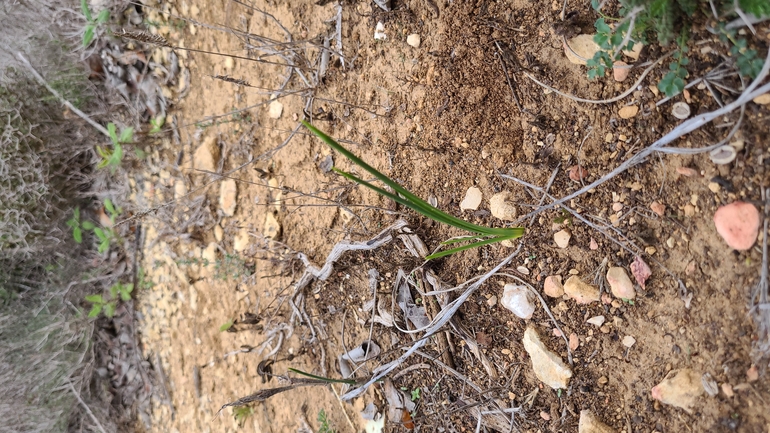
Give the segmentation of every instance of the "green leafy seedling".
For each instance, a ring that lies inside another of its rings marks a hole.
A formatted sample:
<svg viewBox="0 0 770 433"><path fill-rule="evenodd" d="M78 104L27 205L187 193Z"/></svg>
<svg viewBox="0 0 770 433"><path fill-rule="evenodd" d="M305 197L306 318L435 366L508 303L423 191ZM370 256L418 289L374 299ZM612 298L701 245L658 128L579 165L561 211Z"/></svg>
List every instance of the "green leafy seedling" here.
<svg viewBox="0 0 770 433"><path fill-rule="evenodd" d="M233 326L234 322L232 319L220 326L219 331L222 332L228 331L232 326Z"/></svg>
<svg viewBox="0 0 770 433"><path fill-rule="evenodd" d="M94 39L96 28L100 25L106 23L110 17L110 11L106 9L101 11L95 19L92 16L92 14L88 6L88 0L81 0L81 8L84 16L87 22L82 38L82 43L83 47L87 47Z"/></svg>
<svg viewBox="0 0 770 433"><path fill-rule="evenodd" d="M108 300L104 298L101 294L95 294L93 295L89 295L85 297L85 300L93 304L91 309L88 315L89 318L93 318L97 317L100 313L104 312L105 316L111 319L114 315L116 307L116 300Z"/></svg>
<svg viewBox="0 0 770 433"><path fill-rule="evenodd" d="M411 391L411 401L415 401L419 399L420 399L420 395L421 389L418 387Z"/></svg>
<svg viewBox="0 0 770 433"><path fill-rule="evenodd" d="M121 131L120 136L117 135L116 127L114 123L110 122L108 125L108 132L113 145L112 149L105 148L101 146L97 147L97 152L103 158L96 167L101 168L110 167L111 174L114 174L116 168L121 164L123 156L123 151L122 144L126 143L131 141L133 136L133 128L126 128Z"/></svg>
<svg viewBox="0 0 770 433"><path fill-rule="evenodd" d="M148 132L151 134L155 134L160 132L165 122L165 117L163 116L157 116L159 117L149 119L152 126L151 130Z"/></svg>
<svg viewBox="0 0 770 433"><path fill-rule="evenodd" d="M131 294L134 288L133 284L127 284L115 283L110 289L110 294L113 300L119 297L122 301L126 302L131 300Z"/></svg>
<svg viewBox="0 0 770 433"><path fill-rule="evenodd" d="M74 216L65 223L73 230L73 238L78 244L82 243L82 231L80 219L80 212L79 207L76 207L74 211Z"/></svg>
<svg viewBox="0 0 770 433"><path fill-rule="evenodd" d="M393 189L394 193L387 191L336 167L332 170L344 177L373 190L379 194L396 202L432 220L464 230L474 235L442 242L443 245L466 241L471 241L471 243L426 256L427 260L442 257L462 251L507 240L512 240L521 237L524 233L524 227L500 228L494 228L473 224L443 212L416 196L388 177L375 169L346 149L333 139L305 121L301 123L332 148L375 177L389 187ZM480 237L486 239L473 241Z"/></svg>

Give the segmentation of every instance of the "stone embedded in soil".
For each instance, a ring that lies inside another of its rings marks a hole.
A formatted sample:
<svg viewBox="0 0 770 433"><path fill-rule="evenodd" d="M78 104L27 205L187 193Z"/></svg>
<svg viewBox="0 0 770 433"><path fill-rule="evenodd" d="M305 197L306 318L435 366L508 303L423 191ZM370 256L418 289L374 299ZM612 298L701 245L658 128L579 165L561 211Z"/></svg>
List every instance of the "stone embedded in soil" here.
<svg viewBox="0 0 770 433"><path fill-rule="evenodd" d="M584 168L579 165L575 165L570 168L568 172L569 178L574 181L580 181L588 176L588 171Z"/></svg>
<svg viewBox="0 0 770 433"><path fill-rule="evenodd" d="M564 363L560 357L548 349L542 342L536 330L532 327L528 327L525 332L522 340L524 347L531 359L534 372L536 376L540 381L554 389L567 389L572 373L568 366Z"/></svg>
<svg viewBox="0 0 770 433"><path fill-rule="evenodd" d="M737 201L721 207L715 212L714 221L717 231L731 248L738 250L746 250L750 249L756 240L759 232L760 217L757 209L753 204Z"/></svg>
<svg viewBox="0 0 770 433"><path fill-rule="evenodd" d="M615 430L605 424L589 410L586 409L581 411L579 419L578 429L578 433L616 433Z"/></svg>
<svg viewBox="0 0 770 433"><path fill-rule="evenodd" d="M632 50L622 50L623 54L634 60L638 60L640 56L642 50L644 46L645 45L640 42L635 42L631 49Z"/></svg>
<svg viewBox="0 0 770 433"><path fill-rule="evenodd" d="M754 103L762 105L766 105L770 104L770 93L767 93L760 95L753 99Z"/></svg>
<svg viewBox="0 0 770 433"><path fill-rule="evenodd" d="M752 365L747 371L746 375L748 383L749 382L754 382L758 380L759 376L758 369L756 365Z"/></svg>
<svg viewBox="0 0 770 433"><path fill-rule="evenodd" d="M564 288L562 282L562 277L559 275L555 275L546 277L544 284L543 290L546 295L550 297L556 298L560 298L564 293Z"/></svg>
<svg viewBox="0 0 770 433"><path fill-rule="evenodd" d="M622 343L625 347L629 348L633 346L635 344L636 340L633 336L626 336L622 339Z"/></svg>
<svg viewBox="0 0 770 433"><path fill-rule="evenodd" d="M589 244L589 249L592 250L596 250L600 247L599 246L595 239L591 238Z"/></svg>
<svg viewBox="0 0 770 433"><path fill-rule="evenodd" d="M271 212L266 215L264 227L263 234L264 238L277 239L280 233L281 229L280 225L275 217Z"/></svg>
<svg viewBox="0 0 770 433"><path fill-rule="evenodd" d="M475 187L470 187L467 191L464 199L460 204L461 210L477 210L482 200L482 194L479 188Z"/></svg>
<svg viewBox="0 0 770 433"><path fill-rule="evenodd" d="M575 350L579 347L579 339L576 333L571 333L569 337L569 348L574 351Z"/></svg>
<svg viewBox="0 0 770 433"><path fill-rule="evenodd" d="M630 68L628 68L628 64L622 61L615 61L613 64L613 76L614 80L618 82L622 82L626 80L630 72Z"/></svg>
<svg viewBox="0 0 770 433"><path fill-rule="evenodd" d="M419 48L419 47L421 43L421 39L419 34L412 34L408 35L406 40L407 44L415 48Z"/></svg>
<svg viewBox="0 0 770 433"><path fill-rule="evenodd" d="M725 395L726 397L730 398L734 396L734 392L732 386L728 383L723 383L721 386L722 391Z"/></svg>
<svg viewBox="0 0 770 433"><path fill-rule="evenodd" d="M600 315L599 316L595 316L588 319L586 322L593 325L597 327L601 327L604 323L606 320L604 316Z"/></svg>
<svg viewBox="0 0 770 433"><path fill-rule="evenodd" d="M665 212L666 206L656 201L655 201L650 204L650 206L651 210L660 216L664 216Z"/></svg>
<svg viewBox="0 0 770 433"><path fill-rule="evenodd" d="M494 195L490 198L490 211L493 216L499 219L511 221L515 220L517 212L515 205L510 200L510 192L501 192Z"/></svg>
<svg viewBox="0 0 770 433"><path fill-rule="evenodd" d="M214 228L214 235L217 242L221 242L223 240L224 232L223 227L222 229L221 225L217 224Z"/></svg>
<svg viewBox="0 0 770 433"><path fill-rule="evenodd" d="M501 305L512 312L518 317L524 319L530 319L535 311L534 297L526 286L510 284L505 284L503 294L500 300Z"/></svg>
<svg viewBox="0 0 770 433"><path fill-rule="evenodd" d="M193 157L193 162L194 168L211 172L216 171L220 154L216 136L209 136L203 140L202 144L195 150Z"/></svg>
<svg viewBox="0 0 770 433"><path fill-rule="evenodd" d="M233 179L226 179L221 181L220 188L220 196L219 203L222 211L225 216L233 216L235 212L237 201L237 182Z"/></svg>
<svg viewBox="0 0 770 433"><path fill-rule="evenodd" d="M589 304L600 300L600 294L599 289L582 281L578 276L573 276L568 279L564 285L564 290L566 294L580 304Z"/></svg>
<svg viewBox="0 0 770 433"><path fill-rule="evenodd" d="M277 119L281 117L283 111L283 107L282 103L276 100L273 100L269 105L268 113L269 117L273 119Z"/></svg>
<svg viewBox="0 0 770 433"><path fill-rule="evenodd" d="M567 248L571 235L568 230L564 229L554 234L554 241L558 247L562 249Z"/></svg>
<svg viewBox="0 0 770 433"><path fill-rule="evenodd" d="M672 370L661 383L652 388L651 393L652 397L662 403L683 409L689 413L692 413L692 408L699 397L705 392L701 380L701 375L690 369Z"/></svg>
<svg viewBox="0 0 770 433"><path fill-rule="evenodd" d="M564 46L565 55L572 64L585 65L588 59L592 59L595 53L602 49L593 41L593 35L587 34L581 34L565 42L569 46Z"/></svg>
<svg viewBox="0 0 770 433"><path fill-rule="evenodd" d="M694 169L687 167L677 167L676 170L678 174L688 177L693 177L698 175L698 172Z"/></svg>
<svg viewBox="0 0 770 433"><path fill-rule="evenodd" d="M618 111L618 115L623 119L629 119L634 117L638 114L639 110L639 107L635 105L629 105L631 106L626 106L622 108Z"/></svg>
<svg viewBox="0 0 770 433"><path fill-rule="evenodd" d="M646 289L646 283L647 279L651 276L651 270L644 260L640 256L636 256L634 260L630 266L632 274L635 278L637 282L642 288L642 289Z"/></svg>
<svg viewBox="0 0 770 433"><path fill-rule="evenodd" d="M233 248L236 252L240 252L245 251L248 247L250 243L250 236L247 229L243 228L235 235L233 242Z"/></svg>
<svg viewBox="0 0 770 433"><path fill-rule="evenodd" d="M632 282L623 268L619 267L610 267L606 275L607 280L610 285L612 293L615 297L623 299L634 299L636 295L633 283Z"/></svg>

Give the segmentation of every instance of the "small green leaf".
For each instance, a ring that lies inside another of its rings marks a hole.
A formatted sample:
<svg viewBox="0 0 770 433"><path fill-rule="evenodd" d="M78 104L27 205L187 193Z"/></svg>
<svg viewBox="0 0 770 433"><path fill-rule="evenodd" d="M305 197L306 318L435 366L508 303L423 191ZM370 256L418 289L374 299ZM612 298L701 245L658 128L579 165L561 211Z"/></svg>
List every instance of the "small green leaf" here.
<svg viewBox="0 0 770 433"><path fill-rule="evenodd" d="M220 326L219 331L222 332L228 331L233 325L234 324L233 320L230 320L224 324Z"/></svg>
<svg viewBox="0 0 770 433"><path fill-rule="evenodd" d="M92 21L92 17L91 12L88 6L88 0L81 0L81 8L84 15L87 21Z"/></svg>
<svg viewBox="0 0 770 433"><path fill-rule="evenodd" d="M94 295L89 295L85 296L85 300L92 303L99 304L103 303L102 295L100 294L92 294Z"/></svg>
<svg viewBox="0 0 770 433"><path fill-rule="evenodd" d="M108 250L109 246L109 240L104 240L99 244L98 251L101 254L105 253Z"/></svg>
<svg viewBox="0 0 770 433"><path fill-rule="evenodd" d="M111 122L107 124L108 133L113 143L114 144L118 143L118 139L116 131L116 127L114 123Z"/></svg>
<svg viewBox="0 0 770 433"><path fill-rule="evenodd" d="M113 302L109 302L104 305L104 312L106 317L111 318L115 315L116 305L113 300Z"/></svg>
<svg viewBox="0 0 770 433"><path fill-rule="evenodd" d="M115 210L114 206L112 202L109 198L108 198L104 200L104 206L107 211L111 214L117 213L115 211Z"/></svg>
<svg viewBox="0 0 770 433"><path fill-rule="evenodd" d="M100 304L94 304L88 315L89 318L94 318L98 316L101 312L102 310L102 305Z"/></svg>
<svg viewBox="0 0 770 433"><path fill-rule="evenodd" d="M100 12L96 20L97 23L100 24L106 23L109 20L110 16L110 10L106 9Z"/></svg>
<svg viewBox="0 0 770 433"><path fill-rule="evenodd" d="M94 38L94 27L91 23L85 27L85 29L83 34L82 41L83 47L88 47L93 40Z"/></svg>
<svg viewBox="0 0 770 433"><path fill-rule="evenodd" d="M73 230L73 237L77 244L78 242L78 244L82 243L82 232L80 227L75 227Z"/></svg>
<svg viewBox="0 0 770 433"><path fill-rule="evenodd" d="M102 241L106 239L106 237L105 233L103 229L98 227L95 227L93 230L94 234Z"/></svg>
<svg viewBox="0 0 770 433"><path fill-rule="evenodd" d="M95 224L92 222L87 220L82 222L82 228L86 230L92 230L95 228Z"/></svg>
<svg viewBox="0 0 770 433"><path fill-rule="evenodd" d="M612 30L609 25L605 22L604 18L599 18L595 23L595 27L598 33L602 33L606 35L611 34Z"/></svg>
<svg viewBox="0 0 770 433"><path fill-rule="evenodd" d="M120 283L117 283L110 287L110 295L113 299L117 297L119 290L120 292L121 287Z"/></svg>
<svg viewBox="0 0 770 433"><path fill-rule="evenodd" d="M419 399L420 397L420 388L418 387L411 391L411 401L415 401Z"/></svg>
<svg viewBox="0 0 770 433"><path fill-rule="evenodd" d="M122 143L130 142L132 140L133 132L133 128L129 127L122 130L118 141Z"/></svg>

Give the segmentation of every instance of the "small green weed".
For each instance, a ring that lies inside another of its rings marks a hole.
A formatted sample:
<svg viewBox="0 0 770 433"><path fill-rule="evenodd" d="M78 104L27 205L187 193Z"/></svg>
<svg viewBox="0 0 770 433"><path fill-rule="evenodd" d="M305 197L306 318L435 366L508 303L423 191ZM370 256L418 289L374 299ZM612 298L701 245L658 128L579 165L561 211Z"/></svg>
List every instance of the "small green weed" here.
<svg viewBox="0 0 770 433"><path fill-rule="evenodd" d="M158 117L150 119L150 123L152 126L151 130L148 132L151 134L155 134L160 132L165 122L165 117L163 116L158 116Z"/></svg>
<svg viewBox="0 0 770 433"><path fill-rule="evenodd" d="M133 135L133 128L126 128L121 131L120 136L117 135L115 123L110 122L108 125L108 132L113 145L112 149L97 147L97 152L102 158L97 167L101 169L106 167L110 167L110 171L113 175L116 168L121 164L124 153L123 152L122 144L132 141Z"/></svg>
<svg viewBox="0 0 770 433"><path fill-rule="evenodd" d="M234 322L232 319L230 320L219 327L219 331L221 332L225 332L231 329L234 324Z"/></svg>
<svg viewBox="0 0 770 433"><path fill-rule="evenodd" d="M686 84L684 80L687 76L689 72L683 67L689 64L689 59L684 55L688 50L686 44L688 37L686 30L684 29L677 39L678 49L673 53L674 61L669 64L669 71L657 85L658 89L668 97L674 96L682 92Z"/></svg>
<svg viewBox="0 0 770 433"><path fill-rule="evenodd" d="M92 307L88 315L89 318L94 318L103 312L106 317L113 318L119 299L125 302L130 300L134 288L132 284L127 284L117 283L109 288L109 296L107 297L100 294L88 295L84 299L91 303Z"/></svg>
<svg viewBox="0 0 770 433"><path fill-rule="evenodd" d="M318 433L336 433L336 430L330 427L328 419L324 409L320 409L318 415L317 419L320 425L319 428Z"/></svg>
<svg viewBox="0 0 770 433"><path fill-rule="evenodd" d="M233 408L233 415L235 419L239 426L243 426L243 425L248 418L254 414L254 409L250 406L242 406Z"/></svg>
<svg viewBox="0 0 770 433"><path fill-rule="evenodd" d="M748 41L744 38L739 36L736 29L727 29L724 22L720 22L718 28L720 39L724 42L730 44L730 54L735 60L736 65L742 75L752 78L756 78L764 63L763 59L759 58L756 50L748 48Z"/></svg>
<svg viewBox="0 0 770 433"><path fill-rule="evenodd" d="M411 391L411 401L415 401L420 399L420 395L421 389L418 387Z"/></svg>
<svg viewBox="0 0 770 433"><path fill-rule="evenodd" d="M72 217L66 223L72 230L74 240L78 243L82 243L82 235L83 230L92 231L99 240L98 252L102 254L108 250L112 241L118 238L117 233L110 227L97 227L92 221L81 221L80 216L80 208L76 207ZM114 225L116 219L122 212L121 208L116 208L110 199L104 199L104 205L105 209L109 216L111 222Z"/></svg>
<svg viewBox="0 0 770 433"><path fill-rule="evenodd" d="M426 256L427 260L441 257L469 249L508 240L516 239L524 235L524 228L520 227L506 228L492 228L469 223L439 210L413 194L391 179L375 169L346 149L333 139L305 121L301 123L332 148L375 177L389 187L393 189L393 193L372 184L349 173L343 171L335 167L333 171L348 179L373 190L379 194L413 210L430 219L473 233L475 235L445 241L441 244L446 245L470 240L472 243ZM486 239L474 241L477 237L485 237Z"/></svg>
<svg viewBox="0 0 770 433"><path fill-rule="evenodd" d="M82 43L83 47L87 47L93 41L97 27L102 24L106 23L110 17L110 11L106 9L101 11L95 19L92 16L92 14L88 6L88 0L81 0L81 5L82 11L87 22L82 38Z"/></svg>

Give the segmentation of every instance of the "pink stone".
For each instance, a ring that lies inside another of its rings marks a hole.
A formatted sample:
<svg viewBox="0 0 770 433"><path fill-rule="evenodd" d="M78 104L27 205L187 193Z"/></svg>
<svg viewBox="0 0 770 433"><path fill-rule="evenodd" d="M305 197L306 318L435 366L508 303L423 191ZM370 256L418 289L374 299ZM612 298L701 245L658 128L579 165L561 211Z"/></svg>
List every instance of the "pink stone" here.
<svg viewBox="0 0 770 433"><path fill-rule="evenodd" d="M677 167L676 170L678 174L689 177L697 176L698 172L695 170L691 168L685 167Z"/></svg>
<svg viewBox="0 0 770 433"><path fill-rule="evenodd" d="M626 62L620 61L616 61L613 65L613 76L616 82L623 82L628 77L630 70Z"/></svg>
<svg viewBox="0 0 770 433"><path fill-rule="evenodd" d="M563 296L564 292L562 281L562 277L558 275L545 277L544 286L544 292L547 296L551 297L556 298Z"/></svg>
<svg viewBox="0 0 770 433"><path fill-rule="evenodd" d="M756 240L758 235L760 220L758 211L754 205L749 203L737 201L721 207L715 212L714 221L717 231L731 248L738 250L746 250L750 249Z"/></svg>
<svg viewBox="0 0 770 433"><path fill-rule="evenodd" d="M660 216L664 216L665 212L666 206L656 201L655 201L650 204L650 206L651 210Z"/></svg>
<svg viewBox="0 0 770 433"><path fill-rule="evenodd" d="M579 181L583 179L588 175L588 171L582 167L578 165L575 165L569 169L569 178L574 181Z"/></svg>
<svg viewBox="0 0 770 433"><path fill-rule="evenodd" d="M646 283L647 279L651 276L651 269L646 263L640 256L636 256L634 262L632 262L630 266L632 274L639 285L644 289L646 288Z"/></svg>

